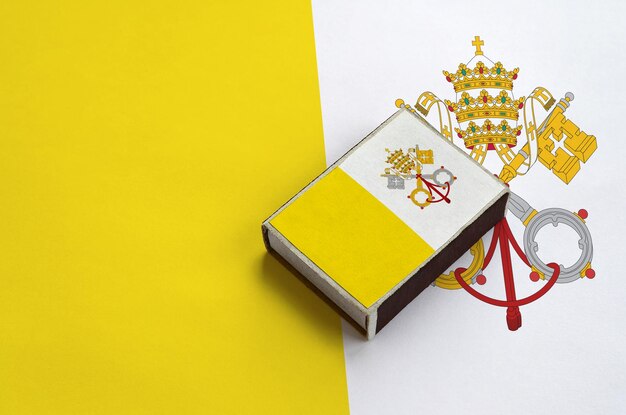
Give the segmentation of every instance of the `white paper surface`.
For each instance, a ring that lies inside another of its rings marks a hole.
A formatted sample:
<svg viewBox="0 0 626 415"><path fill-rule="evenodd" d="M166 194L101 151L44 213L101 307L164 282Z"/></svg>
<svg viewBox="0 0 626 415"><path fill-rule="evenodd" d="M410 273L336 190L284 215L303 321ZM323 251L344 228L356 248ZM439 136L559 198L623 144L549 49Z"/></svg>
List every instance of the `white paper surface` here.
<svg viewBox="0 0 626 415"><path fill-rule="evenodd" d="M441 98L455 99L451 85L444 80L442 70L455 71L458 65L473 58L472 38L479 34L484 41L484 54L508 68L521 68L514 89L516 96L527 95L537 86L547 87L557 100L570 90L576 96L566 115L588 133L596 136L599 148L568 186L537 162L527 176L514 179L511 188L538 210L557 206L574 212L583 207L589 211L587 223L593 237L595 278L560 284L539 300L521 308L524 325L514 333L507 329L504 309L482 303L462 290L450 291L431 286L390 323L373 341L367 342L347 324L343 324L350 405L352 414L556 414L626 414L626 278L623 274L626 199L622 179L624 139L621 130L626 88L620 78L626 69L626 32L622 21L626 11L625 2L402 2L313 0L313 9L327 158L329 165L393 112L396 97L413 104L422 91L431 91ZM576 236L559 228L542 231L539 255L567 265L577 258ZM496 298L505 298L498 253L485 274L488 282L477 289ZM514 260L518 298L534 293L543 283L530 281L527 268ZM519 240L524 226L510 214L508 221ZM485 164L498 174L501 163L493 153Z"/></svg>

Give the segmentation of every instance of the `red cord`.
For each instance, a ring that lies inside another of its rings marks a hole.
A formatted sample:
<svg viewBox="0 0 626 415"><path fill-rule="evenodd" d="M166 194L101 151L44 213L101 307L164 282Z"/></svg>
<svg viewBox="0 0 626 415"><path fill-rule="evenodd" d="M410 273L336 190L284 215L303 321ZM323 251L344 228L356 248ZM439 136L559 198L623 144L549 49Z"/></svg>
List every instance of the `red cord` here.
<svg viewBox="0 0 626 415"><path fill-rule="evenodd" d="M527 258L527 257L515 239L510 228L507 221L503 223L505 231L511 244L519 257L526 265L530 267L531 266Z"/></svg>
<svg viewBox="0 0 626 415"><path fill-rule="evenodd" d="M431 203L436 203L441 201L445 201L446 203L450 203L450 198L449 200L448 196L450 192L450 187L449 183L446 187L441 187L446 189L446 191L445 195L436 188L440 187L421 177L421 175L418 175L422 180L424 184L428 187L431 193L431 196L433 191L437 193L441 198L440 200L432 200Z"/></svg>
<svg viewBox="0 0 626 415"><path fill-rule="evenodd" d="M499 240L500 249L506 296L507 302L516 302L516 297L514 277L511 260L509 236L506 229L507 223L505 218L500 222L501 230ZM522 317L518 306L511 306L507 308L506 319L509 330L514 331L520 328L522 324Z"/></svg>
<svg viewBox="0 0 626 415"><path fill-rule="evenodd" d="M493 233L491 242L483 263L483 270L486 269L490 262L494 254L497 243L499 237L500 229L500 223L499 223L495 225Z"/></svg>
<svg viewBox="0 0 626 415"><path fill-rule="evenodd" d="M521 299L517 299L514 301L505 301L491 298L475 290L464 281L461 275L467 268L457 268L454 272L457 282L469 293L476 298L491 305L502 307L519 307L530 303L538 299L548 292L555 285L560 273L560 267L555 263L546 264L553 269L553 274L548 282L538 291L532 295Z"/></svg>

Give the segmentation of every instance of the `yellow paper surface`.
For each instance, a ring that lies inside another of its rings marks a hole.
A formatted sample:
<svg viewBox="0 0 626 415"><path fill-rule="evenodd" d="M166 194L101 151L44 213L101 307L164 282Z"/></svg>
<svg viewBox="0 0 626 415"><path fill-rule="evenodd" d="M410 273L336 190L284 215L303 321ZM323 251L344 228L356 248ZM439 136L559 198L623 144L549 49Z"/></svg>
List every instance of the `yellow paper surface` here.
<svg viewBox="0 0 626 415"><path fill-rule="evenodd" d="M368 308L407 276L434 252L433 248L390 210L340 168L334 169L317 182L270 221L288 240L364 306Z"/></svg>
<svg viewBox="0 0 626 415"><path fill-rule="evenodd" d="M265 256L260 229L261 221L325 167L311 12L309 2L82 2L20 1L0 4L0 408L2 414L312 413L316 414L347 413L348 407L340 318L275 259Z"/></svg>

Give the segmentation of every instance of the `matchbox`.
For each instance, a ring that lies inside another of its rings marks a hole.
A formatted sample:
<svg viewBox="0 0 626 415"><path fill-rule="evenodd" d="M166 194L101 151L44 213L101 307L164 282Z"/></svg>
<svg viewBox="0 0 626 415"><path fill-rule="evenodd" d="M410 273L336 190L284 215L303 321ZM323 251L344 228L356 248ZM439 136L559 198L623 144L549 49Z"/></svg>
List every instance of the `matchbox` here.
<svg viewBox="0 0 626 415"><path fill-rule="evenodd" d="M267 250L281 256L325 296L370 339L504 216L509 188L435 130L420 116L405 109L400 109L261 224Z"/></svg>

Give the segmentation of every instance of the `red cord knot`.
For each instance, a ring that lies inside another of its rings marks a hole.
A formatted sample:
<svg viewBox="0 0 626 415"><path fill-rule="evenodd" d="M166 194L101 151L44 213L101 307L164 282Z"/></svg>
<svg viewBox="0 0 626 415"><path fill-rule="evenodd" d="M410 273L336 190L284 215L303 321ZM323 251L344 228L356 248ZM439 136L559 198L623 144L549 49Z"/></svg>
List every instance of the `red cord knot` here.
<svg viewBox="0 0 626 415"><path fill-rule="evenodd" d="M530 280L534 282L535 282L539 281L540 277L539 273L535 271L532 271L529 276Z"/></svg>

